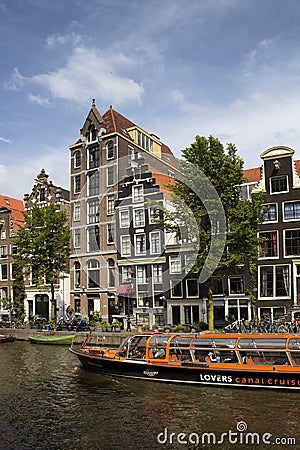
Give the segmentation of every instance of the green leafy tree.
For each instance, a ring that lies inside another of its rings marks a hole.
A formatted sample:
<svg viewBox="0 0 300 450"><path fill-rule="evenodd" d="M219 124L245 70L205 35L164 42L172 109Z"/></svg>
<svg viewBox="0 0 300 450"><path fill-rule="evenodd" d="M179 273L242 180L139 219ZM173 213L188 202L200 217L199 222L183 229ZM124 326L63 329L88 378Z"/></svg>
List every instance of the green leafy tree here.
<svg viewBox="0 0 300 450"><path fill-rule="evenodd" d="M52 317L56 317L56 302L54 292L60 273L66 271L68 265L68 261L70 250L70 232L68 224L68 218L66 212L58 209L57 204L51 204L42 208L34 206L30 212L24 214L25 226L21 228L17 231L17 237L15 241L17 245L18 251L15 260L25 272L28 276L31 272L33 283L41 290L47 289L47 285L50 285L52 308Z"/></svg>
<svg viewBox="0 0 300 450"><path fill-rule="evenodd" d="M13 286L13 310L14 314L18 320L23 321L25 317L24 303L25 297L26 299L24 280L23 274L22 267L19 260L15 260L13 266L13 279L14 277Z"/></svg>
<svg viewBox="0 0 300 450"><path fill-rule="evenodd" d="M205 270L205 283L208 299L208 322L210 331L214 328L214 322L212 288L212 277L222 278L239 272L241 266L251 268L250 274L253 279L249 287L253 289L255 276L254 262L257 258L259 241L257 234L263 216L262 205L263 198L262 194L255 195L251 201L241 199L241 185L243 181L243 159L237 155L236 147L232 144L228 144L226 149L219 140L213 136L205 137L196 136L194 143L183 151L184 160L180 161L182 176L168 187L174 196L173 201L175 211L164 211L163 224L168 231L173 230L182 234L183 224L184 224L190 239L197 234L198 239L194 239L198 247L194 270L199 272L201 281L201 271ZM217 231L220 224L219 218L215 222L211 219L223 208L225 220L224 233ZM207 178L213 186L217 194L218 199L210 194L210 190L207 186ZM211 252L212 238L214 242L214 251ZM189 215L187 209L192 215L192 221ZM186 208L182 207L182 203L186 204ZM197 228L195 233L195 223Z"/></svg>

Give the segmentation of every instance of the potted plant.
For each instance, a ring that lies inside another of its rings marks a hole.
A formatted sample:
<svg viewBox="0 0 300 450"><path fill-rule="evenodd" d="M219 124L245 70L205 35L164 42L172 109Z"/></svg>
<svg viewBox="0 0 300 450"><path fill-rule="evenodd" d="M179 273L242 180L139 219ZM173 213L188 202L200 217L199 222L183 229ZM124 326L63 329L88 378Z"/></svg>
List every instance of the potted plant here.
<svg viewBox="0 0 300 450"><path fill-rule="evenodd" d="M107 327L108 325L106 321L102 321L100 327L101 325L102 332L103 332L107 331Z"/></svg>
<svg viewBox="0 0 300 450"><path fill-rule="evenodd" d="M184 330L184 326L180 324L177 324L175 327L175 331L178 332L180 332Z"/></svg>
<svg viewBox="0 0 300 450"><path fill-rule="evenodd" d="M118 321L113 321L111 325L111 326L114 332L115 331L120 331L121 329L122 323Z"/></svg>

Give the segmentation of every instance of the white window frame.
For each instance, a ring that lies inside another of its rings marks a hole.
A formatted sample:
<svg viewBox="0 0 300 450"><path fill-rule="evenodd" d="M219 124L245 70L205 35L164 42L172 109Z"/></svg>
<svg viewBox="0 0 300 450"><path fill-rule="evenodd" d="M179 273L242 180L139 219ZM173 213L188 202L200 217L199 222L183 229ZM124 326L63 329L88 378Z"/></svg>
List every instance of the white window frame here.
<svg viewBox="0 0 300 450"><path fill-rule="evenodd" d="M7 252L8 248L8 246L6 245L1 245L0 248L0 256L1 260L3 258L7 258L8 254Z"/></svg>
<svg viewBox="0 0 300 450"><path fill-rule="evenodd" d="M274 265L268 264L264 265L262 265L258 266L258 281L259 287L258 294L258 298L264 300L276 299L283 298L285 299L290 298L291 294L291 269L290 264L276 264ZM288 295L284 296L276 296L276 267L287 267L288 269ZM273 286L272 285L273 290L272 295L268 296L262 296L261 293L261 273L262 269L267 267L271 267L273 272L272 276Z"/></svg>
<svg viewBox="0 0 300 450"><path fill-rule="evenodd" d="M79 194L81 191L81 178L80 174L78 174L74 176L74 194ZM79 180L79 189L77 189L77 184L76 180Z"/></svg>
<svg viewBox="0 0 300 450"><path fill-rule="evenodd" d="M146 237L145 233L140 233L142 234L137 234L134 236L135 248L135 255L137 256L141 255L145 255L146 253ZM140 240L140 238L143 239L143 247L142 251L138 249L138 240Z"/></svg>
<svg viewBox="0 0 300 450"><path fill-rule="evenodd" d="M128 209L124 209L119 211L119 224L120 228L129 228L130 224L130 220L129 211ZM125 222L122 216L123 215L125 214L126 212L127 217Z"/></svg>
<svg viewBox="0 0 300 450"><path fill-rule="evenodd" d="M133 186L132 191L132 197L133 203L139 203L143 202L144 198L144 190L143 185L135 185L137 186ZM137 191L137 195L136 193Z"/></svg>
<svg viewBox="0 0 300 450"><path fill-rule="evenodd" d="M286 193L290 192L289 191L289 180L288 175L281 175L279 176L274 176L269 178L269 183L270 195L276 195ZM287 185L287 190L277 191L273 192L272 189L272 179L279 178L284 178L282 177L286 177Z"/></svg>
<svg viewBox="0 0 300 450"><path fill-rule="evenodd" d="M75 230L74 228L74 248L80 248L81 242L81 235L80 228L76 228Z"/></svg>
<svg viewBox="0 0 300 450"><path fill-rule="evenodd" d="M133 225L135 228L144 227L145 225L145 212L143 208L137 208L133 209ZM137 215L140 214L140 216L138 219Z"/></svg>
<svg viewBox="0 0 300 450"><path fill-rule="evenodd" d="M276 230L263 230L265 231L261 231L258 233L260 237L262 234L271 233L276 233L276 248L277 252L276 256L267 256L259 255L259 260L270 259L279 259L279 240L278 231Z"/></svg>
<svg viewBox="0 0 300 450"><path fill-rule="evenodd" d="M199 298L199 283L197 278L186 278L186 297L189 298ZM189 290L188 285L190 281L196 282L197 290L197 294L195 295L189 295Z"/></svg>
<svg viewBox="0 0 300 450"><path fill-rule="evenodd" d="M112 160L114 158L115 146L114 141L110 140L107 142L106 149L106 159L108 160ZM110 142L113 144L113 148L112 146L113 151L113 155L111 156L108 155L108 146Z"/></svg>
<svg viewBox="0 0 300 450"><path fill-rule="evenodd" d="M131 242L130 235L123 235L120 237L121 251L121 256L131 256ZM124 246L124 241L128 241L127 242L126 246ZM124 251L124 248L129 249L128 251Z"/></svg>
<svg viewBox="0 0 300 450"><path fill-rule="evenodd" d="M136 268L136 278L137 284L145 284L147 283L147 279L146 266L144 265L137 265Z"/></svg>
<svg viewBox="0 0 300 450"><path fill-rule="evenodd" d="M161 235L160 231L154 231L149 233L150 243L150 254L160 254L161 252ZM153 244L155 241L155 246L156 248L156 243L158 240L158 250L154 249L153 248ZM158 237L158 239L154 239L156 240L153 242L153 238L156 234Z"/></svg>
<svg viewBox="0 0 300 450"><path fill-rule="evenodd" d="M282 203L282 214L283 222L289 222L298 221L300 220L300 216L299 218L294 218L286 219L285 216L285 205L290 204L294 204L299 203L300 205L300 200L296 200L294 201L287 201Z"/></svg>
<svg viewBox="0 0 300 450"><path fill-rule="evenodd" d="M112 244L115 242L115 231L114 222L111 222L107 224L107 244L111 245ZM111 226L111 231L113 240L111 242L109 239L109 229Z"/></svg>
<svg viewBox="0 0 300 450"><path fill-rule="evenodd" d="M115 208L114 207L115 199L114 194L108 194L107 197L107 215L113 215L114 213ZM110 211L109 205L111 204L112 203L112 211ZM111 199L113 199L113 200L111 203Z"/></svg>
<svg viewBox="0 0 300 450"><path fill-rule="evenodd" d="M183 298L183 291L182 280L173 279L171 280L170 281L170 297L173 298ZM182 286L181 287L181 294L180 296L174 295L173 290L174 292L174 287L178 285Z"/></svg>
<svg viewBox="0 0 300 450"><path fill-rule="evenodd" d="M291 231L299 231L300 233L300 228L294 228L292 229L287 229L283 230L283 252L284 258L292 258L297 257L297 259L300 255L300 251L299 254L294 254L286 255L286 232Z"/></svg>
<svg viewBox="0 0 300 450"><path fill-rule="evenodd" d="M107 167L106 172L106 183L107 187L114 186L115 173L115 169L113 168L116 166L111 165ZM112 176L112 181L111 183L110 176Z"/></svg>
<svg viewBox="0 0 300 450"><path fill-rule="evenodd" d="M263 223L278 223L278 203L274 202L271 202L267 204L262 205L267 207L270 206L275 205L276 217L276 219L274 220L266 220L264 219Z"/></svg>
<svg viewBox="0 0 300 450"><path fill-rule="evenodd" d="M77 202L74 202L73 219L75 221L79 221L80 219L80 201L76 201Z"/></svg>
<svg viewBox="0 0 300 450"><path fill-rule="evenodd" d="M173 255L169 256L169 270L171 274L177 274L182 273L181 256L179 255Z"/></svg>
<svg viewBox="0 0 300 450"><path fill-rule="evenodd" d="M153 283L160 283L160 285L163 281L162 272L162 264L153 264L152 267L152 271Z"/></svg>

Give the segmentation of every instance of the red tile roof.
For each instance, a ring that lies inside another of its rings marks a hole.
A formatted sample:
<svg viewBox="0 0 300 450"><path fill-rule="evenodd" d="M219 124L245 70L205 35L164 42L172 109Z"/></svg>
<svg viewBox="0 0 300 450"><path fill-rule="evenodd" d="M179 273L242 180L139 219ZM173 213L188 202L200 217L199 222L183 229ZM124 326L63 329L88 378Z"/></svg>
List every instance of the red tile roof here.
<svg viewBox="0 0 300 450"><path fill-rule="evenodd" d="M257 168L247 169L243 170L244 178L247 180L244 182L255 182L255 181L259 182L261 178L261 168L259 167Z"/></svg>
<svg viewBox="0 0 300 450"><path fill-rule="evenodd" d="M23 216L24 209L24 205L22 200L19 200L11 197L0 195L0 208L4 208L10 211L11 211L11 215L13 224L13 231L17 231L20 225L22 226L24 223L24 214Z"/></svg>

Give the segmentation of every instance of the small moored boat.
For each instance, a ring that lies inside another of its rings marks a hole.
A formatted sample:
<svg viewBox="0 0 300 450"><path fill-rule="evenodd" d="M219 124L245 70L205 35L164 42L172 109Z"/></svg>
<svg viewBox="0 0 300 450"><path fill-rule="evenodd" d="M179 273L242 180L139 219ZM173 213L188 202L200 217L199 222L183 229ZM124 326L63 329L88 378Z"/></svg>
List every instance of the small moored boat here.
<svg viewBox="0 0 300 450"><path fill-rule="evenodd" d="M8 336L4 335L0 335L0 343L13 342L15 339L15 337L11 335Z"/></svg>
<svg viewBox="0 0 300 450"><path fill-rule="evenodd" d="M197 335L145 333L126 337L118 349L113 349L89 345L90 334L80 347L71 346L70 351L78 357L84 368L106 375L163 382L185 383L203 385L285 389L300 390L300 335L286 334L213 334L209 333Z"/></svg>
<svg viewBox="0 0 300 450"><path fill-rule="evenodd" d="M28 338L31 343L38 344L63 345L70 345L74 339L75 335L51 336L39 335L35 335L33 336L28 336Z"/></svg>

